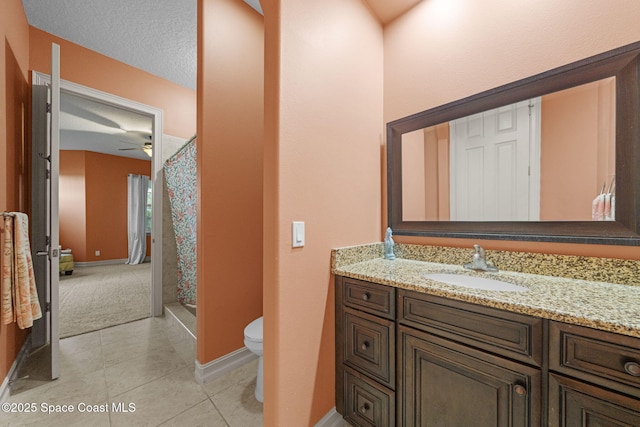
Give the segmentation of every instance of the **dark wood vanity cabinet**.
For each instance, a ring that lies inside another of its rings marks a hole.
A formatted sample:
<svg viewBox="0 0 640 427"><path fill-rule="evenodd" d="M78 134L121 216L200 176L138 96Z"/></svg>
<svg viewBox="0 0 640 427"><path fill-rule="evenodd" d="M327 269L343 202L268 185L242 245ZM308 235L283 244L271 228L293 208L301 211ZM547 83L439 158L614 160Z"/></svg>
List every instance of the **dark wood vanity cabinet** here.
<svg viewBox="0 0 640 427"><path fill-rule="evenodd" d="M404 426L470 426L485 427L508 426L541 426L542 372L542 321L535 318L449 300L411 291L398 290L398 367L399 385L398 389L399 423Z"/></svg>
<svg viewBox="0 0 640 427"><path fill-rule="evenodd" d="M472 426L476 427L513 426L640 426L640 339L533 317L402 289L336 276L336 408L353 426Z"/></svg>
<svg viewBox="0 0 640 427"><path fill-rule="evenodd" d="M550 341L549 350L549 426L578 426L582 427L621 426L640 426L640 339L558 322L551 321L549 328Z"/></svg>
<svg viewBox="0 0 640 427"><path fill-rule="evenodd" d="M395 288L337 276L336 281L336 408L348 422L355 426L395 426L396 409L396 372L395 351L396 347L395 314Z"/></svg>

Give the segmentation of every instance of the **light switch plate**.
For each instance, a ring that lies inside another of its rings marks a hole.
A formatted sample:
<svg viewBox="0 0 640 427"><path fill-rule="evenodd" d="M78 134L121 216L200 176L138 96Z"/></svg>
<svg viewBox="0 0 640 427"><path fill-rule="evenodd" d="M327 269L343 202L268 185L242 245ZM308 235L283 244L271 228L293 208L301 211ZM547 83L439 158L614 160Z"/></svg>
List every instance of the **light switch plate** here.
<svg viewBox="0 0 640 427"><path fill-rule="evenodd" d="M301 221L294 221L292 224L292 247L294 248L299 247L303 247L305 244L305 223Z"/></svg>

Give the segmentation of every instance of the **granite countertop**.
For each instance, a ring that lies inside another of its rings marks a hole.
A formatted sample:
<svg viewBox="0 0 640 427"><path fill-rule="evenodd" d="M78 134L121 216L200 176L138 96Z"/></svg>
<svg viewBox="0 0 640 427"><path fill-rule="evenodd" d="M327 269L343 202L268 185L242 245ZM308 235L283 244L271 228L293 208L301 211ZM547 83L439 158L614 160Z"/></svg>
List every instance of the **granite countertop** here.
<svg viewBox="0 0 640 427"><path fill-rule="evenodd" d="M448 264L406 259L387 260L380 257L361 260L344 258L341 262L332 262L332 272L337 275L358 279L481 305L626 335L640 338L640 286L636 286L526 273L503 271L496 273L479 273L464 269L459 265ZM527 287L528 291L518 292L492 291L475 289L446 284L424 278L424 274L446 272L491 278ZM337 253L335 249L332 259L335 260Z"/></svg>

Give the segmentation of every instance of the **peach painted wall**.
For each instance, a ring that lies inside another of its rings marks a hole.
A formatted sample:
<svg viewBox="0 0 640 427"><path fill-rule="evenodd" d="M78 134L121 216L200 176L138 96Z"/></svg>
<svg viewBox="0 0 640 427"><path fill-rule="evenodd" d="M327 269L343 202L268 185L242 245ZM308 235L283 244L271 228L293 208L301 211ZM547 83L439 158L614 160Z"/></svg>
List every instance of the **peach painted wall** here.
<svg viewBox="0 0 640 427"><path fill-rule="evenodd" d="M198 0L198 108L197 169L198 194L197 237L197 275L198 287L197 310L197 360L203 364L243 347L244 329L247 324L262 315L262 199L264 83L264 35L263 18L245 3L234 0Z"/></svg>
<svg viewBox="0 0 640 427"><path fill-rule="evenodd" d="M51 42L61 45L61 79L79 84L151 106L163 109L163 133L183 138L191 138L196 128L196 92L192 90L125 64L42 31L34 27L30 27L30 69L49 74L50 70Z"/></svg>
<svg viewBox="0 0 640 427"><path fill-rule="evenodd" d="M72 248L75 263L87 260L86 240L87 234L86 223L87 209L85 173L86 175L85 151L72 150L61 150L60 154L59 195L59 237L60 245L64 248Z"/></svg>
<svg viewBox="0 0 640 427"><path fill-rule="evenodd" d="M382 113L382 27L363 2L356 0L270 0L261 2L265 15L266 49L264 231L264 351L265 393L264 426L312 426L335 405L334 356L334 286L330 268L330 249L336 247L380 241L380 204L383 126ZM291 248L291 221L305 221L307 243L301 248Z"/></svg>
<svg viewBox="0 0 640 427"><path fill-rule="evenodd" d="M541 149L540 220L559 220L590 221L592 216L591 207L593 199L601 190L603 183L609 184L615 174L615 135L610 134L615 131L615 118L610 116L615 112L615 85L596 82L542 97L541 110Z"/></svg>
<svg viewBox="0 0 640 427"><path fill-rule="evenodd" d="M142 160L110 155L88 151L71 151L61 150L60 155L60 241L63 248L72 248L75 262L87 262L126 259L128 255L127 224L127 175L131 174L151 176L151 162ZM147 256L151 253L150 241L147 241ZM100 256L94 255L97 250L101 252ZM67 187L68 182L73 186Z"/></svg>
<svg viewBox="0 0 640 427"><path fill-rule="evenodd" d="M425 140L425 132L419 130L402 135L402 169L403 217L407 220L427 221L427 200L434 200L426 198L426 189L427 180L426 175L428 170L425 163L426 159L427 144Z"/></svg>
<svg viewBox="0 0 640 427"><path fill-rule="evenodd" d="M384 121L387 122L526 77L639 40L640 28L636 23L640 17L640 3L634 0L620 0L613 5L597 0L572 0L560 2L549 0L521 3L504 0L489 0L482 2L470 0L432 0L422 2L384 28ZM640 259L640 247L627 247L519 242L482 241L485 248ZM433 238L412 238L397 236L395 241L456 246L470 246L475 242L470 240ZM386 191L382 197L386 206ZM386 217L381 228L386 227Z"/></svg>
<svg viewBox="0 0 640 427"><path fill-rule="evenodd" d="M404 220L415 221L447 221L450 217L450 211L449 132L449 123L442 123L438 125L402 135L403 214Z"/></svg>
<svg viewBox="0 0 640 427"><path fill-rule="evenodd" d="M27 109L30 102L30 95L28 87L28 61L29 29L25 14L20 0L3 0L0 4L0 165L0 211L21 211L30 214L30 168L30 147L27 141L28 124ZM26 338L28 330L21 330L14 323L7 325L0 324L0 382L4 380L16 358ZM4 241L4 225L0 221L0 241Z"/></svg>

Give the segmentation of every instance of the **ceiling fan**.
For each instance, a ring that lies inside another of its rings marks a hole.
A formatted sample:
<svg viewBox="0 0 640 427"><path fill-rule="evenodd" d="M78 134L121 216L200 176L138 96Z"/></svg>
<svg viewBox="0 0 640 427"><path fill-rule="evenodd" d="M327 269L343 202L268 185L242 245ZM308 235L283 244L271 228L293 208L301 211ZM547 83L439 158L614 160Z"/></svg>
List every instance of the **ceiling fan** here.
<svg viewBox="0 0 640 427"><path fill-rule="evenodd" d="M121 142L128 144L135 145L136 145L136 147L128 148L120 148L119 151L136 150L140 150L144 151L147 156L152 157L152 146L151 135L147 135L145 138L149 141L145 141L143 145L121 140Z"/></svg>

